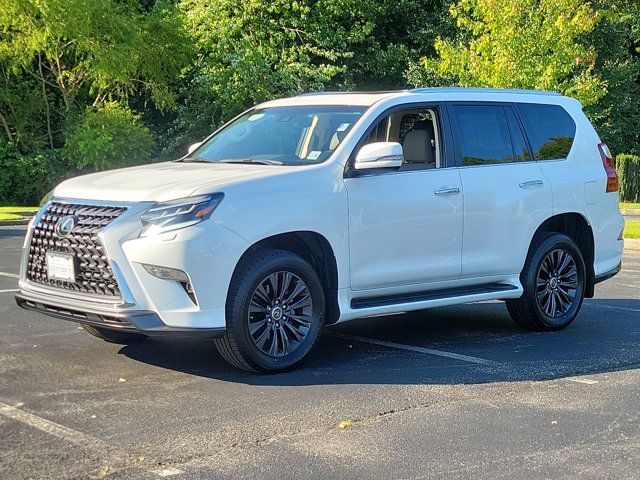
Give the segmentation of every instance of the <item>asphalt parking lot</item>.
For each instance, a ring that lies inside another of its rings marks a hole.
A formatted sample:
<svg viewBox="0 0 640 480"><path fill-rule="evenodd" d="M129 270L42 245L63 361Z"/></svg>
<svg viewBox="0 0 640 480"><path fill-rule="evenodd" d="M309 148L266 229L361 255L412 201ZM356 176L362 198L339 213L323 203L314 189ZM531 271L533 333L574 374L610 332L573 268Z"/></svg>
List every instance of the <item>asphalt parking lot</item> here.
<svg viewBox="0 0 640 480"><path fill-rule="evenodd" d="M104 343L83 332L76 324L20 310L13 300L24 228L0 227L0 479L55 478L297 478L389 478L398 479L443 478L530 479L545 478L639 478L640 469L640 252L625 254L622 273L597 288L596 298L587 300L579 317L569 329L558 333L527 333L511 323L502 302L481 303L357 321L327 331L311 358L297 371L273 376L250 376L227 367L209 340L162 338L128 346Z"/></svg>

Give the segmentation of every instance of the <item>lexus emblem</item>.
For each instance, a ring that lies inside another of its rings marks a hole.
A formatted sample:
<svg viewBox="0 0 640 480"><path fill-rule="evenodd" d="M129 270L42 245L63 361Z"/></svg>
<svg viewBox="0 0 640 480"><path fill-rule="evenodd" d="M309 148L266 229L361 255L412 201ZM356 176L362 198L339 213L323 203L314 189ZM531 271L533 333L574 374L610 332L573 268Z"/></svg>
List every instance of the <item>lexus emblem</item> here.
<svg viewBox="0 0 640 480"><path fill-rule="evenodd" d="M76 224L76 218L73 216L64 216L58 220L55 226L55 233L60 237L66 237L71 234Z"/></svg>

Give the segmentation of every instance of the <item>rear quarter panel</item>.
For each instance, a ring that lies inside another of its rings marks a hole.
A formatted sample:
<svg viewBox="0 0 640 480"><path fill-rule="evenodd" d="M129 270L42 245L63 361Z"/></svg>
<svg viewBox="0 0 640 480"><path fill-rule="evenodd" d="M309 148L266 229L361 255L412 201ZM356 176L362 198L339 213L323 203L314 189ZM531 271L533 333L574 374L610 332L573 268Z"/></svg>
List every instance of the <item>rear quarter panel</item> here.
<svg viewBox="0 0 640 480"><path fill-rule="evenodd" d="M619 209L618 192L606 193L607 178L598 149L601 140L583 112L578 102L570 99L562 99L566 101L562 105L570 114L576 123L576 133L574 143L566 160L549 160L540 162L544 176L551 186L553 201L553 215L574 212L581 214L586 218L593 231L595 250L594 268L596 276L616 268L622 256L623 242L617 239L625 223Z"/></svg>

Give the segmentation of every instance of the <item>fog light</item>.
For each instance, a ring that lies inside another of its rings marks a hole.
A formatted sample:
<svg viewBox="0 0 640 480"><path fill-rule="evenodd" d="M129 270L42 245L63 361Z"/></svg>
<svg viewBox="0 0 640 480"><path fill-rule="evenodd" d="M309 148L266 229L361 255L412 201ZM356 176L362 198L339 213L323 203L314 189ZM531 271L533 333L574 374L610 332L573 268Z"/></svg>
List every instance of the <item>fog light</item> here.
<svg viewBox="0 0 640 480"><path fill-rule="evenodd" d="M158 278L165 280L175 281L179 283L185 291L192 302L196 305L198 304L193 287L187 274L181 270L167 267L146 264L142 264L148 273Z"/></svg>
<svg viewBox="0 0 640 480"><path fill-rule="evenodd" d="M171 280L186 284L189 283L189 278L186 273L180 270L167 267L158 266L154 265L142 264L147 271L147 272L156 277L166 280Z"/></svg>

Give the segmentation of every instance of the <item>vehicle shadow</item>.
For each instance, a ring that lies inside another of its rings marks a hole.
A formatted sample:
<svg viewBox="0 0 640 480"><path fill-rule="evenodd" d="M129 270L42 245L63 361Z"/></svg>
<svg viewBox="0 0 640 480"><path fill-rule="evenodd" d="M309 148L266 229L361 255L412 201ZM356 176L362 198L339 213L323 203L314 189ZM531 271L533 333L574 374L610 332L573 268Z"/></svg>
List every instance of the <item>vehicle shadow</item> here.
<svg viewBox="0 0 640 480"><path fill-rule="evenodd" d="M578 319L563 332L541 333L524 331L512 322L503 303L497 302L456 306L391 316L358 320L329 328L308 360L296 370L274 375L252 375L240 372L227 365L217 352L211 340L197 339L162 338L122 347L121 353L137 361L198 376L251 385L281 386L348 384L474 384L500 381L539 381L578 375L588 375L640 367L640 300L624 299L587 300ZM354 336L470 356L495 362L489 365L357 341L343 336Z"/></svg>

